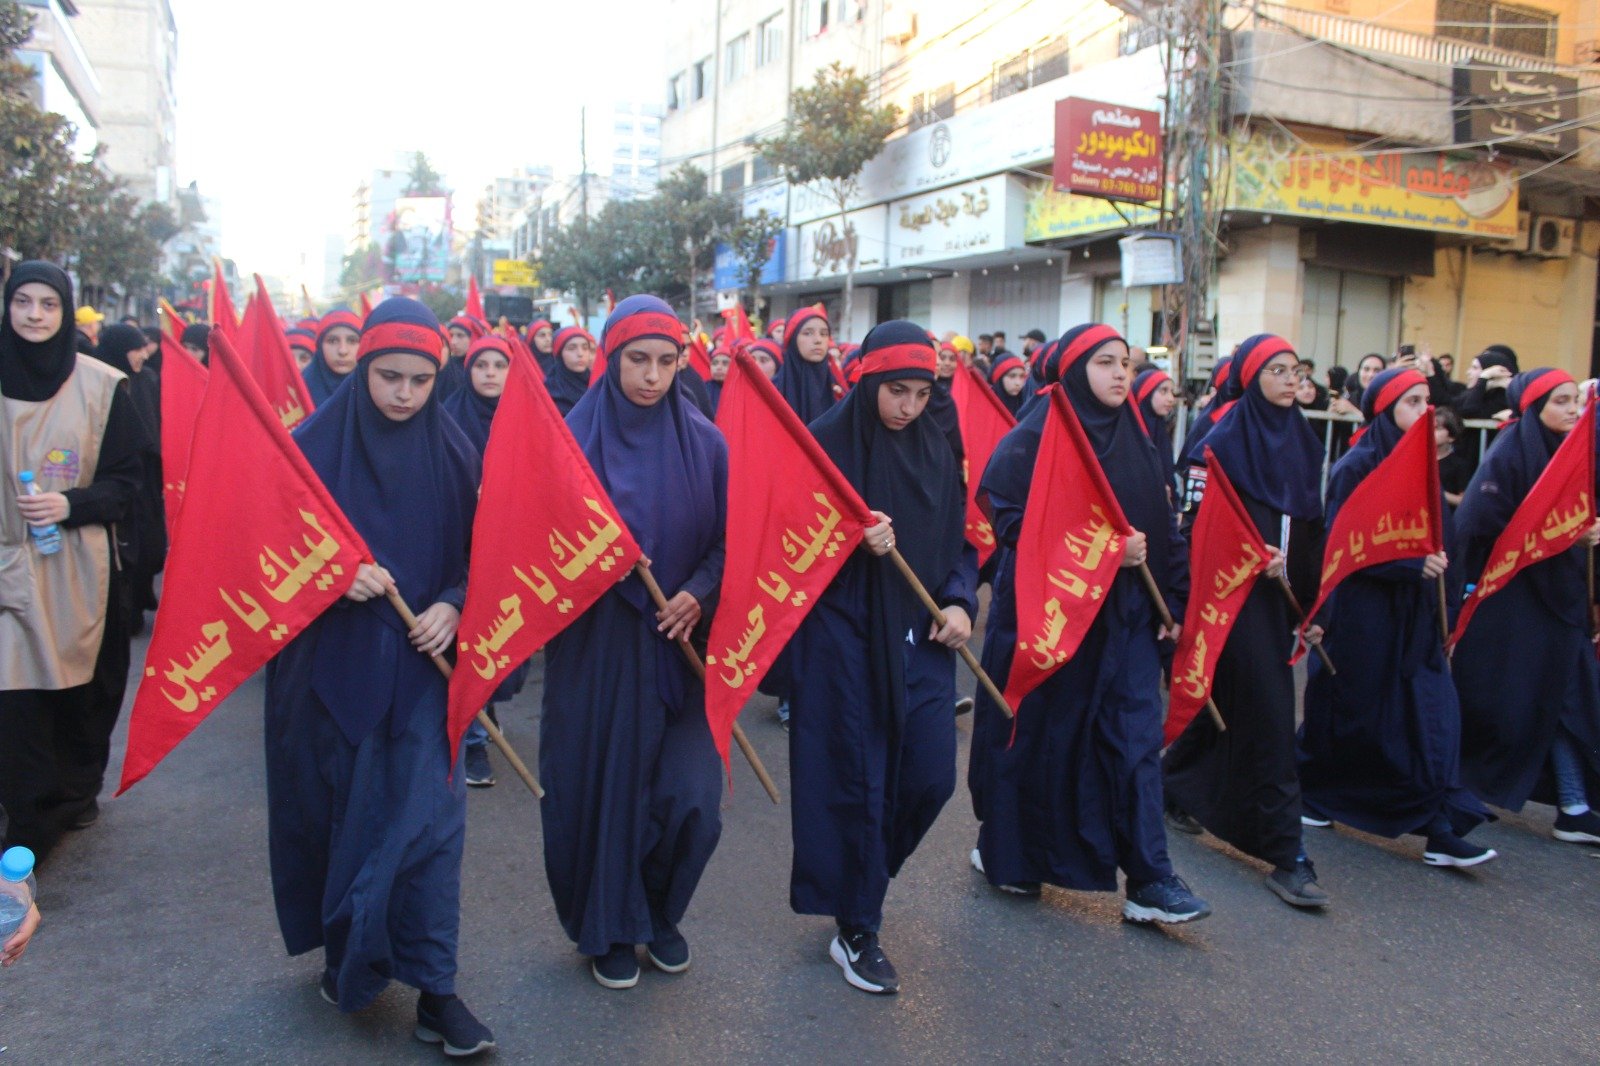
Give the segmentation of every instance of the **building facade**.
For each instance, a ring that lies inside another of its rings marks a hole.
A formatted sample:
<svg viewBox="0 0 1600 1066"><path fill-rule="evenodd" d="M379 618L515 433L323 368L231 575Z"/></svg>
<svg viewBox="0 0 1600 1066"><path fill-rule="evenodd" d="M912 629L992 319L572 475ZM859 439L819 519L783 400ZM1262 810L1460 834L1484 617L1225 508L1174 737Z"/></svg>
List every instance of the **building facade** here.
<svg viewBox="0 0 1600 1066"><path fill-rule="evenodd" d="M131 191L143 200L173 203L177 190L175 185L177 28L168 0L74 0L79 13L74 26L101 82L100 138L105 147L104 164L113 173L127 180Z"/></svg>
<svg viewBox="0 0 1600 1066"><path fill-rule="evenodd" d="M76 128L75 150L86 155L99 146L103 88L92 61L78 36L79 7L71 0L21 0L22 6L35 16L30 38L16 53L17 60L35 72L33 104L44 110L62 115Z"/></svg>
<svg viewBox="0 0 1600 1066"><path fill-rule="evenodd" d="M1481 0L1329 0L1324 4L1230 7L1212 45L1222 57L1209 185L1221 205L1219 245L1192 370L1256 331L1281 332L1322 365L1351 365L1366 351L1391 353L1399 342L1469 357L1490 343L1510 343L1528 365L1557 364L1588 377L1595 350L1596 252L1600 250L1600 152L1594 137L1600 4L1590 0L1507 5ZM1167 7L1137 3L907 4L899 0L670 0L661 165L693 160L752 211L765 207L788 222L765 287L774 315L820 299L837 316L845 262L856 257L855 319L840 330L857 340L876 320L909 316L935 331L990 332L1057 334L1080 321L1110 321L1138 344L1160 343L1171 334L1170 291L1149 285L1124 290L1119 238L1160 225L1157 211L1055 190L1057 102L1072 97L1161 112L1170 88ZM900 106L903 126L861 174L859 194L844 217L813 189L787 187L754 158L753 143L782 129L789 92L835 60L868 77L879 98ZM733 270L719 271L718 287L736 287Z"/></svg>

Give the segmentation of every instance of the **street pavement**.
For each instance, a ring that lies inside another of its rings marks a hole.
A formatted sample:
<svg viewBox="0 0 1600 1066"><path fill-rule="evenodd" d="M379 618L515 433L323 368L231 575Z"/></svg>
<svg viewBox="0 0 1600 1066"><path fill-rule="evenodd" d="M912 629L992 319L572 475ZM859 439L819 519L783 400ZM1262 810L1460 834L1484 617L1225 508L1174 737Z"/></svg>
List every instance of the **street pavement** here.
<svg viewBox="0 0 1600 1066"><path fill-rule="evenodd" d="M649 969L631 992L600 989L560 929L544 878L537 805L496 753L497 788L470 791L458 991L498 1036L497 1062L805 1063L1006 1062L1181 1063L1599 1063L1600 850L1553 841L1550 808L1534 807L1477 831L1502 857L1470 873L1425 868L1418 838L1387 842L1346 830L1307 830L1307 844L1334 904L1323 914L1293 911L1262 888L1264 868L1211 839L1171 835L1176 869L1215 907L1214 917L1185 927L1149 928L1120 922L1120 896L1047 890L1037 901L997 894L967 865L976 830L964 784L890 890L882 942L903 978L901 995L875 998L848 987L826 953L832 923L788 910L789 809L771 804L736 753L721 842L683 927L694 951L692 970L675 978ZM24 961L0 975L0 1063L426 1063L442 1055L411 1037L415 993L395 985L364 1013L344 1017L317 995L320 954L286 958L276 927L268 879L261 721L261 678L241 688L146 780L120 800L103 799L99 824L66 840L39 873L44 923ZM786 736L764 698L747 709L742 723L782 789L787 790ZM539 670L502 717L510 742L536 766ZM117 778L126 729L119 729L106 797ZM961 782L971 721L961 719Z"/></svg>

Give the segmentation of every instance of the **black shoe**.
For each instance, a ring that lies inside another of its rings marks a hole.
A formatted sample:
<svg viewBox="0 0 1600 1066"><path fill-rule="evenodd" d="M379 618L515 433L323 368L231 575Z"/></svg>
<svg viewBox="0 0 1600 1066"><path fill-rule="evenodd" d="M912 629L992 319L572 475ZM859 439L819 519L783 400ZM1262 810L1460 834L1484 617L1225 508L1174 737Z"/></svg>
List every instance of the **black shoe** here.
<svg viewBox="0 0 1600 1066"><path fill-rule="evenodd" d="M431 996L425 993L418 1000L415 1038L429 1043L442 1044L444 1053L450 1057L468 1057L496 1047L492 1031L476 1019L458 996Z"/></svg>
<svg viewBox="0 0 1600 1066"><path fill-rule="evenodd" d="M1308 809L1304 809L1300 819L1302 826L1318 828L1330 828L1333 824L1332 820L1312 812Z"/></svg>
<svg viewBox="0 0 1600 1066"><path fill-rule="evenodd" d="M1164 813L1165 821L1168 827L1176 831L1191 835L1201 835L1204 831L1203 826L1195 819L1176 805L1169 803L1165 806Z"/></svg>
<svg viewBox="0 0 1600 1066"><path fill-rule="evenodd" d="M1212 913L1209 904L1195 896L1182 879L1174 874L1163 879L1140 886L1136 889L1130 883L1123 909L1123 919L1135 922L1156 922L1172 924L1203 919Z"/></svg>
<svg viewBox="0 0 1600 1066"><path fill-rule="evenodd" d="M325 1002L338 1007L338 997L336 981L333 971L325 967L319 982L319 993Z"/></svg>
<svg viewBox="0 0 1600 1066"><path fill-rule="evenodd" d="M1299 858L1293 868L1286 870L1274 870L1266 879L1266 886L1288 904L1301 908L1320 908L1329 905L1329 896L1317 883L1314 867L1308 858Z"/></svg>
<svg viewBox="0 0 1600 1066"><path fill-rule="evenodd" d="M955 708L955 715L958 717L971 713L976 703L972 697L962 697L956 701Z"/></svg>
<svg viewBox="0 0 1600 1066"><path fill-rule="evenodd" d="M86 829L93 825L98 819L100 811L97 800L91 799L81 811L71 819L68 828L74 831Z"/></svg>
<svg viewBox="0 0 1600 1066"><path fill-rule="evenodd" d="M1591 809L1579 815L1570 815L1559 811L1554 824L1553 834L1556 839L1567 842L1600 844L1600 815Z"/></svg>
<svg viewBox="0 0 1600 1066"><path fill-rule="evenodd" d="M841 968L848 983L854 987L873 994L892 994L898 991L899 985L897 973L879 945L877 934L872 932L847 932L841 929L830 944L830 956Z"/></svg>
<svg viewBox="0 0 1600 1066"><path fill-rule="evenodd" d="M496 783L492 772L486 744L481 746L470 745L466 747L464 757L467 786L481 788L492 787Z"/></svg>
<svg viewBox="0 0 1600 1066"><path fill-rule="evenodd" d="M1475 845L1452 833L1440 835L1429 835L1422 860L1431 866L1465 868L1484 863L1497 857L1497 852L1492 849Z"/></svg>
<svg viewBox="0 0 1600 1066"><path fill-rule="evenodd" d="M690 967L690 950L686 940L674 926L669 928L647 946L647 955L656 968L668 974L679 974L684 972Z"/></svg>
<svg viewBox="0 0 1600 1066"><path fill-rule="evenodd" d="M619 990L632 988L637 984L640 976L640 969L634 945L614 945L606 955L591 957L591 974L602 987Z"/></svg>

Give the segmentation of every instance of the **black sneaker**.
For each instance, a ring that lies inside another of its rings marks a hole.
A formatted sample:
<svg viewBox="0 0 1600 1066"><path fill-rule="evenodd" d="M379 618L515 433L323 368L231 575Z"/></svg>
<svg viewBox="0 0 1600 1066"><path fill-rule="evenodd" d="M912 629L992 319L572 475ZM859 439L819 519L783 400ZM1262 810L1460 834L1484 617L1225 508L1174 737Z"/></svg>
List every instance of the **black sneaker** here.
<svg viewBox="0 0 1600 1066"><path fill-rule="evenodd" d="M1167 803L1164 809L1164 816L1167 826L1176 831L1190 835L1201 835L1204 831L1204 827L1194 818L1175 804Z"/></svg>
<svg viewBox="0 0 1600 1066"><path fill-rule="evenodd" d="M602 987L610 989L628 989L637 985L640 975L640 969L634 945L614 945L606 955L591 957L591 974Z"/></svg>
<svg viewBox="0 0 1600 1066"><path fill-rule="evenodd" d="M1422 860L1431 866L1465 868L1484 863L1497 857L1497 851L1470 843L1454 833L1440 835L1429 835Z"/></svg>
<svg viewBox="0 0 1600 1066"><path fill-rule="evenodd" d="M1312 812L1308 809L1304 809L1300 819L1303 826L1317 828L1330 828L1333 824L1331 819L1323 817Z"/></svg>
<svg viewBox="0 0 1600 1066"><path fill-rule="evenodd" d="M91 799L86 806L73 817L68 827L71 830L75 831L87 829L97 821L100 811L97 800Z"/></svg>
<svg viewBox="0 0 1600 1066"><path fill-rule="evenodd" d="M1308 858L1300 858L1291 870L1274 870L1266 879L1266 886L1288 904L1301 908L1320 908L1329 905L1329 896L1317 883L1314 867Z"/></svg>
<svg viewBox="0 0 1600 1066"><path fill-rule="evenodd" d="M492 1032L474 1017L461 999L454 994L443 997L424 994L418 999L416 1027L413 1034L421 1041L442 1045L444 1053L450 1057L468 1057L496 1047ZM425 1005L429 1000L433 1001L432 1007Z"/></svg>
<svg viewBox="0 0 1600 1066"><path fill-rule="evenodd" d="M873 994L895 994L899 986L897 973L878 943L878 935L872 932L847 932L841 929L830 944L830 956L841 968L848 983L854 987Z"/></svg>
<svg viewBox="0 0 1600 1066"><path fill-rule="evenodd" d="M1208 917L1212 912L1208 903L1194 895L1183 880L1176 875L1170 875L1157 881L1144 884L1136 889L1130 883L1123 909L1123 919L1135 922L1156 922L1172 924L1198 920Z"/></svg>
<svg viewBox="0 0 1600 1066"><path fill-rule="evenodd" d="M1008 894L1031 897L1039 897L1042 893L1042 888L1040 882L1020 882L996 885L995 887ZM971 850L969 858L974 869L981 874L986 874L983 864L980 850L976 847Z"/></svg>
<svg viewBox="0 0 1600 1066"><path fill-rule="evenodd" d="M681 974L689 968L691 959L689 945L681 933L674 927L668 927L668 930L660 935L647 946L647 955L656 968L668 974Z"/></svg>
<svg viewBox="0 0 1600 1066"><path fill-rule="evenodd" d="M1553 834L1556 839L1567 842L1600 844L1600 815L1591 809L1581 814L1571 815L1559 811L1554 824Z"/></svg>
<svg viewBox="0 0 1600 1066"><path fill-rule="evenodd" d="M972 697L962 697L956 701L955 708L955 715L958 717L971 713L976 703Z"/></svg>
<svg viewBox="0 0 1600 1066"><path fill-rule="evenodd" d="M467 786L480 788L491 787L496 783L492 772L486 744L481 746L475 745L468 745L465 750L464 760Z"/></svg>

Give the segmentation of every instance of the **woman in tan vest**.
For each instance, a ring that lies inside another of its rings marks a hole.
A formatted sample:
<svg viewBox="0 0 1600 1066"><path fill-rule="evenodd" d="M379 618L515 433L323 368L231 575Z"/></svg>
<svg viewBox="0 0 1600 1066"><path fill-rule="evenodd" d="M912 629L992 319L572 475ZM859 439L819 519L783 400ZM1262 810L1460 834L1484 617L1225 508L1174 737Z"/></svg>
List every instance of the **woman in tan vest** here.
<svg viewBox="0 0 1600 1066"><path fill-rule="evenodd" d="M11 817L5 845L27 845L43 857L66 829L83 828L94 820L112 732L122 701L130 661L126 593L109 527L125 518L140 485L143 433L121 372L75 352L71 279L54 264L32 261L19 264L4 287L4 311L0 323L0 494L0 803ZM59 551L36 535L54 524L59 534ZM19 475L25 470L34 474L34 492L27 495Z"/></svg>

